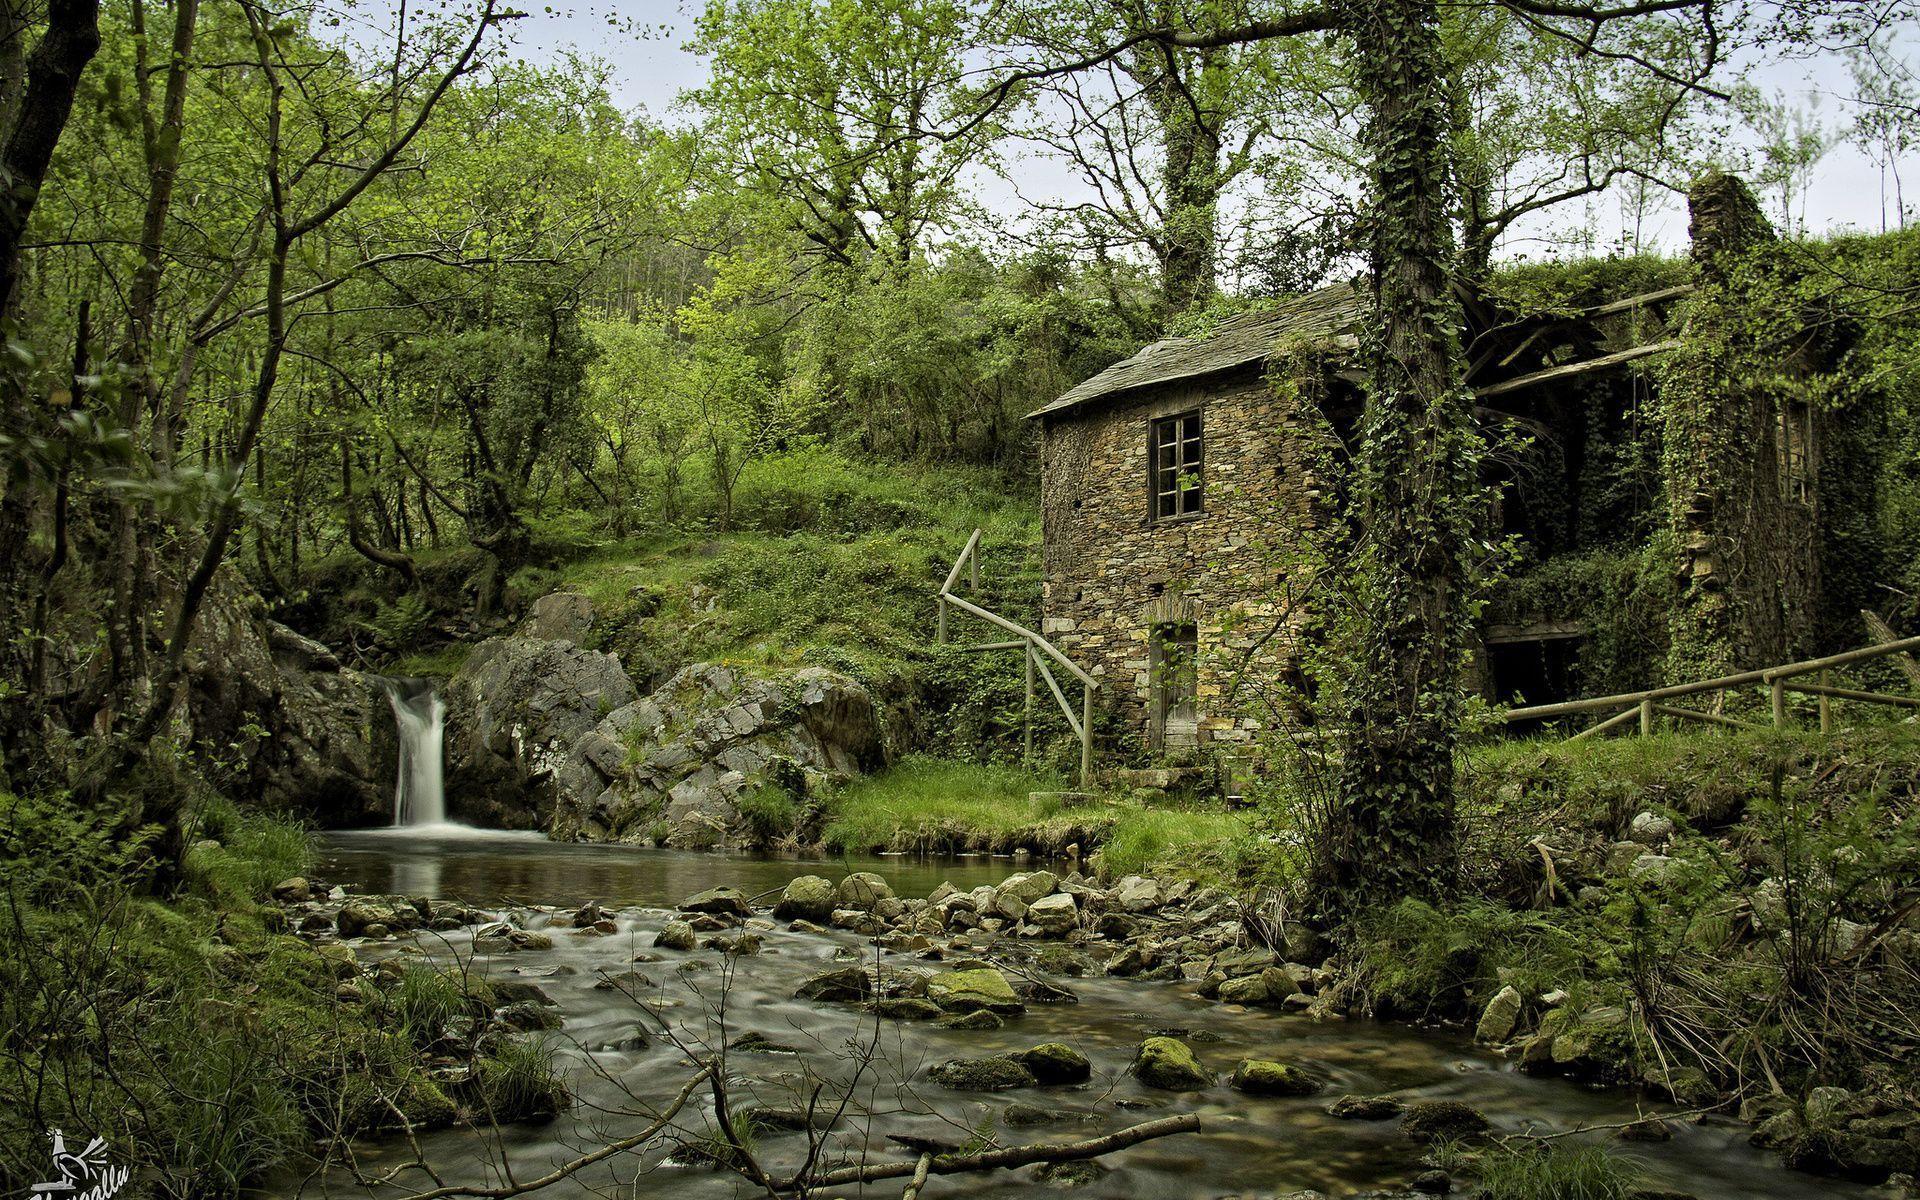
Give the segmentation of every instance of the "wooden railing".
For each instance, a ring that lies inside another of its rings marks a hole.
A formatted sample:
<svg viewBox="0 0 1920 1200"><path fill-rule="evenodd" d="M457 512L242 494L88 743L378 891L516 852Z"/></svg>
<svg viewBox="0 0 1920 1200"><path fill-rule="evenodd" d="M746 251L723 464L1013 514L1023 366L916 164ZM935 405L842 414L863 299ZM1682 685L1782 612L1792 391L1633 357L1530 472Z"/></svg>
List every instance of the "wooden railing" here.
<svg viewBox="0 0 1920 1200"><path fill-rule="evenodd" d="M1667 702L1694 695L1765 685L1770 691L1772 725L1781 729L1789 724L1788 692L1817 696L1819 727L1823 733L1831 729L1831 701L1836 699L1920 709L1920 698L1834 686L1830 675L1835 669L1883 657L1920 650L1920 637L1910 637L1828 656L1701 681L1582 700L1510 709L1501 715L1506 722L1539 720L1624 709L1572 736L1575 741L1625 725L1637 717L1642 737L1652 734L1658 716L1738 729L1757 726L1716 713L1683 707ZM1817 683L1794 682L1813 673L1820 677Z"/></svg>
<svg viewBox="0 0 1920 1200"><path fill-rule="evenodd" d="M949 572L937 596L937 640L945 644L948 634L949 607L983 620L1016 636L1017 640L983 643L966 647L974 651L1024 650L1025 662L1024 754L1031 760L1033 745L1033 717L1036 675L1043 680L1081 746L1081 787L1090 786L1092 771L1093 694L1097 686L1096 681L1041 635L955 594L964 571L971 591L978 593L980 578L979 555L980 529L975 529ZM1083 686L1078 716L1046 660L1056 662Z"/></svg>

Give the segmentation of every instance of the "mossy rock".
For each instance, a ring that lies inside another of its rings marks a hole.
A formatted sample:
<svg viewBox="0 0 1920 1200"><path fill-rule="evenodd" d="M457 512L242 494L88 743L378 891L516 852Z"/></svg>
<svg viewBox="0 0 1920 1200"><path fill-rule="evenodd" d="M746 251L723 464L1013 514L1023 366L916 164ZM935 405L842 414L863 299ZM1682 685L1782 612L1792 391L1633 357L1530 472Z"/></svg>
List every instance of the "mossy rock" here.
<svg viewBox="0 0 1920 1200"><path fill-rule="evenodd" d="M1051 1042L1042 1044L1009 1056L1029 1070L1041 1084L1066 1084L1084 1082L1090 1078L1091 1068L1089 1060L1077 1050L1063 1043Z"/></svg>
<svg viewBox="0 0 1920 1200"><path fill-rule="evenodd" d="M1036 1077L1028 1068L1008 1055L980 1059L957 1059L939 1064L930 1069L929 1075L934 1081L951 1090L980 1092L1005 1090L1033 1086L1037 1083Z"/></svg>
<svg viewBox="0 0 1920 1200"><path fill-rule="evenodd" d="M1487 1118L1477 1109L1460 1101L1448 1100L1417 1101L1407 1106L1401 1124L1402 1131L1407 1137L1426 1142L1460 1141L1483 1134L1490 1128Z"/></svg>
<svg viewBox="0 0 1920 1200"><path fill-rule="evenodd" d="M1130 1070L1145 1086L1174 1091L1194 1091L1212 1087L1214 1077L1200 1065L1190 1047L1175 1037L1156 1036L1143 1040Z"/></svg>
<svg viewBox="0 0 1920 1200"><path fill-rule="evenodd" d="M1307 1096L1318 1090L1320 1085L1302 1069L1293 1065L1270 1060L1246 1059L1238 1064L1230 1081L1233 1088L1250 1095L1263 1096Z"/></svg>
<svg viewBox="0 0 1920 1200"><path fill-rule="evenodd" d="M993 966L938 972L927 981L927 997L944 1010L950 1012L969 1012L983 1009L1000 1015L1012 1015L1024 1012L1024 1006L1003 974Z"/></svg>
<svg viewBox="0 0 1920 1200"><path fill-rule="evenodd" d="M996 1030L1004 1027L1005 1021L995 1013L984 1009L952 1015L936 1022L937 1027L944 1029L970 1031Z"/></svg>
<svg viewBox="0 0 1920 1200"><path fill-rule="evenodd" d="M835 907L835 888L831 881L816 875L806 875L795 878L787 885L773 911L774 917L784 920L804 920L823 922L829 919Z"/></svg>
<svg viewBox="0 0 1920 1200"><path fill-rule="evenodd" d="M932 1019L942 1016L944 1011L937 1005L921 997L887 997L873 1003L872 1010L879 1015L890 1019L903 1020Z"/></svg>

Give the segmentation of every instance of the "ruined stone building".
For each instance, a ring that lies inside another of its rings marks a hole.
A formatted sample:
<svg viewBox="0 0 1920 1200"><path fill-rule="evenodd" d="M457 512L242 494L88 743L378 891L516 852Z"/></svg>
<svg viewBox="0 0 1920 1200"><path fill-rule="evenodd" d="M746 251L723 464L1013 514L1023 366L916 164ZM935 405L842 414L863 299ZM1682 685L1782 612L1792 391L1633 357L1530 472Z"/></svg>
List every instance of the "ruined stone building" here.
<svg viewBox="0 0 1920 1200"><path fill-rule="evenodd" d="M1463 290L1468 378L1495 446L1487 470L1497 490L1489 530L1519 537L1524 570L1491 599L1474 671L1490 698L1534 702L1660 682L1666 671L1775 662L1812 648L1819 635L1822 428L1814 409L1787 390L1760 395L1711 377L1724 353L1690 363L1685 324L1726 316L1720 257L1770 237L1742 184L1719 176L1694 195L1696 264L1668 263L1611 294L1606 270L1572 288L1580 297L1530 312ZM1299 549L1332 510L1324 501L1356 430L1363 400L1355 356L1364 297L1343 283L1224 321L1207 335L1160 340L1034 411L1042 441L1043 633L1100 681L1100 703L1150 753L1246 744L1273 716L1266 694L1292 670L1313 605ZM1662 386L1686 391L1670 405L1660 404Z"/></svg>

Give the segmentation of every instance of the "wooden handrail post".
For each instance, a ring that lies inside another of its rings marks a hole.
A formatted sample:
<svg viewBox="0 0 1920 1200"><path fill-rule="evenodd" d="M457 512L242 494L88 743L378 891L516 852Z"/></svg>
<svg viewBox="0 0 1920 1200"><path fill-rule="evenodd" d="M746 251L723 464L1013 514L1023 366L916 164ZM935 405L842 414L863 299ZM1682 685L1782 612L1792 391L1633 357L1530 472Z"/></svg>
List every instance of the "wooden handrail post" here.
<svg viewBox="0 0 1920 1200"><path fill-rule="evenodd" d="M1771 702L1773 722L1776 729L1785 729L1787 722L1785 676L1777 676L1771 680Z"/></svg>
<svg viewBox="0 0 1920 1200"><path fill-rule="evenodd" d="M1092 752L1093 684L1089 682L1083 684L1081 731L1081 785L1083 789L1089 788L1091 784Z"/></svg>
<svg viewBox="0 0 1920 1200"><path fill-rule="evenodd" d="M1639 721L1640 733L1642 737L1652 736L1654 720L1654 702L1650 699L1642 699L1639 708Z"/></svg>
<svg viewBox="0 0 1920 1200"><path fill-rule="evenodd" d="M1830 733L1830 698L1827 693L1823 692L1818 695L1819 732L1823 735ZM1824 688L1830 687L1830 671L1822 670L1819 675L1820 686Z"/></svg>
<svg viewBox="0 0 1920 1200"><path fill-rule="evenodd" d="M1033 753L1033 711L1035 695L1035 663L1034 650L1031 642L1026 642L1024 648L1025 672L1024 728L1023 745L1023 763L1030 766Z"/></svg>

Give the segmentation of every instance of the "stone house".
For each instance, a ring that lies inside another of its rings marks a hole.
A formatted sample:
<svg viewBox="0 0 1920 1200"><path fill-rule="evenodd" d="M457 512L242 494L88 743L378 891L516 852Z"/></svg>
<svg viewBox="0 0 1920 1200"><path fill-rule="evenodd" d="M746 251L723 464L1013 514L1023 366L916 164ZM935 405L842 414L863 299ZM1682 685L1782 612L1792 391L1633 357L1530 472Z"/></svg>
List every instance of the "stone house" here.
<svg viewBox="0 0 1920 1200"><path fill-rule="evenodd" d="M1297 298L1272 311L1231 319L1207 337L1162 340L1098 374L1032 414L1042 429L1043 633L1101 681L1105 703L1154 751L1248 741L1259 721L1227 698L1236 680L1222 647L1259 672L1283 671L1293 646L1282 586L1271 567L1275 529L1312 521L1316 497L1311 424L1297 419L1297 398L1284 395L1268 379L1269 362L1291 350L1308 362L1355 348L1362 303L1356 290L1344 284ZM1328 384L1352 390L1329 371Z"/></svg>
<svg viewBox="0 0 1920 1200"><path fill-rule="evenodd" d="M1365 303L1353 285L1339 284L1225 321L1205 336L1163 339L1031 412L1041 432L1043 551L1042 633L1101 682L1098 700L1152 754L1224 749L1250 742L1281 706L1308 616L1298 537L1330 514L1321 502L1357 425L1362 403L1355 355ZM1699 250L1710 214L1752 202L1740 183L1722 175L1694 195L1697 271L1674 268L1684 282L1569 309L1520 313L1464 291L1466 356L1484 427L1513 426L1525 439L1490 457L1494 529L1520 538L1533 570L1602 553L1627 554L1672 542L1666 577L1676 632L1692 596L1708 592L1720 609L1754 618L1727 622L1728 661L1764 666L1815 648L1821 608L1820 551L1829 525L1849 519L1817 491L1826 436L1808 404L1776 397L1729 397L1706 424L1718 431L1714 473L1687 481L1667 479L1657 378L1634 363L1677 348L1674 305L1714 272ZM1556 586L1511 586L1505 608L1496 596L1474 667L1489 698L1535 702L1567 698L1593 683L1650 686L1580 668L1613 615ZM1613 672L1657 676L1666 666L1652 653ZM1639 479L1620 465L1623 446L1640 453Z"/></svg>

